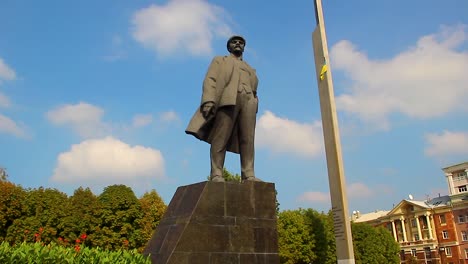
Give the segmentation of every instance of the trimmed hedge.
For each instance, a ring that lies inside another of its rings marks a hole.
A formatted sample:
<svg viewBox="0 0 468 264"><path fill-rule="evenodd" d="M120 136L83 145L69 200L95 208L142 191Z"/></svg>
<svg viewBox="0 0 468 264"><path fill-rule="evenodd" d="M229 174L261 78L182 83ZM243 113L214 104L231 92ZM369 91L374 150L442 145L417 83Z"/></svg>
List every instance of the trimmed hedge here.
<svg viewBox="0 0 468 264"><path fill-rule="evenodd" d="M44 245L40 243L24 243L12 246L4 242L0 244L0 263L5 264L15 264L19 263L30 264L57 264L55 263L81 264L151 264L150 259L137 252L137 250L123 250L111 251L98 248L79 247L65 247L54 244Z"/></svg>

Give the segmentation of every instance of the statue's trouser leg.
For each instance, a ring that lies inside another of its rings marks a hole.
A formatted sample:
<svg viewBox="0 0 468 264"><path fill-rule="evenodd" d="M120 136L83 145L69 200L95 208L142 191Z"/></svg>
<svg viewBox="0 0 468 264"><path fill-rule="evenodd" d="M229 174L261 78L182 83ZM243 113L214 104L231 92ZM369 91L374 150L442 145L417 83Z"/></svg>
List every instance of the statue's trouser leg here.
<svg viewBox="0 0 468 264"><path fill-rule="evenodd" d="M241 165L241 176L243 180L250 177L255 177L254 166L254 140L255 136L256 114L258 102L254 97L252 93L239 93L238 96L238 103L240 110L237 119L238 120L239 146Z"/></svg>
<svg viewBox="0 0 468 264"><path fill-rule="evenodd" d="M227 146L228 141L232 133L235 118L238 111L237 107L231 106L219 108L216 115L212 132L211 132L214 136L212 141L210 150L211 168L210 177L222 176Z"/></svg>

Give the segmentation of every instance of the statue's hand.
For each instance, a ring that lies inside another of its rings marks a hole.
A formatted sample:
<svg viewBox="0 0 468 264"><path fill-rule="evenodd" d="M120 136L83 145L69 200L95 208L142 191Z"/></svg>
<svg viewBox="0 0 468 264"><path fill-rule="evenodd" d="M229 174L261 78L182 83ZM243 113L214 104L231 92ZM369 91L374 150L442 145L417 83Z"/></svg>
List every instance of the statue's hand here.
<svg viewBox="0 0 468 264"><path fill-rule="evenodd" d="M209 116L214 115L215 111L215 103L213 102L205 102L207 103L203 104L202 109L201 109L203 117L206 118L211 117Z"/></svg>

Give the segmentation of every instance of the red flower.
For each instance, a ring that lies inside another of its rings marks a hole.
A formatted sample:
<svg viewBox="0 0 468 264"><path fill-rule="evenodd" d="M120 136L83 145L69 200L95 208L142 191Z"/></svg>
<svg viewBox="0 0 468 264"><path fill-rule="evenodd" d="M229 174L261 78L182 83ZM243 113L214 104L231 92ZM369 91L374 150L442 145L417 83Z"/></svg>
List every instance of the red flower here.
<svg viewBox="0 0 468 264"><path fill-rule="evenodd" d="M75 251L78 252L80 251L80 246L78 245L75 246Z"/></svg>
<svg viewBox="0 0 468 264"><path fill-rule="evenodd" d="M87 235L85 234L83 234L79 237L83 240L85 240L87 237Z"/></svg>
<svg viewBox="0 0 468 264"><path fill-rule="evenodd" d="M34 236L37 237L40 235L37 233L36 232Z"/></svg>
<svg viewBox="0 0 468 264"><path fill-rule="evenodd" d="M76 239L75 243L76 242L77 243L81 243L81 240L80 239Z"/></svg>
<svg viewBox="0 0 468 264"><path fill-rule="evenodd" d="M63 241L63 238L61 237L58 238L59 241Z"/></svg>

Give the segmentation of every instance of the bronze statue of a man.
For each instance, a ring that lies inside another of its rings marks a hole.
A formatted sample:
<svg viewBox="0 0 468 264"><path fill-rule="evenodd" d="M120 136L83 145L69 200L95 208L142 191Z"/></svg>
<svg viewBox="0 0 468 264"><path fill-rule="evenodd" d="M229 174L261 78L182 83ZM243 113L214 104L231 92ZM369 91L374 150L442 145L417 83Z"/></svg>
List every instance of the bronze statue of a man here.
<svg viewBox="0 0 468 264"><path fill-rule="evenodd" d="M197 138L211 144L210 153L211 165L210 180L218 182L224 181L223 173L226 151L240 154L242 181L259 181L254 172L254 143L256 119L258 108L257 88L258 82L256 71L243 60L243 54L246 41L242 36L232 36L227 42L227 48L230 54L226 56L216 56L212 61L204 80L201 104L192 118L186 130L186 134L192 134Z"/></svg>

